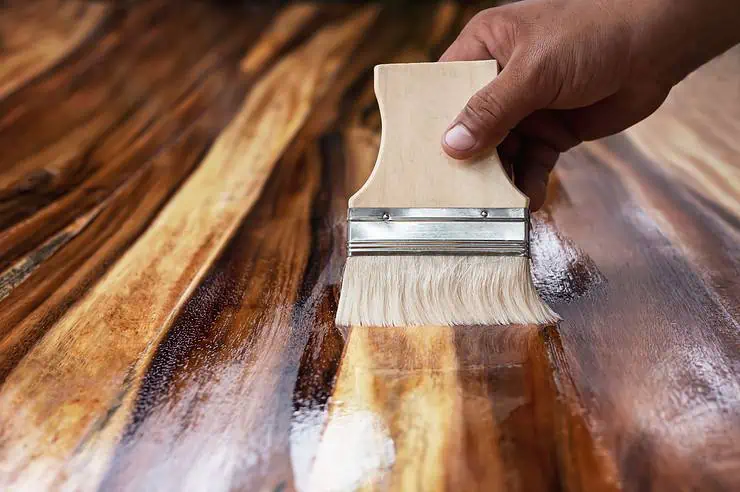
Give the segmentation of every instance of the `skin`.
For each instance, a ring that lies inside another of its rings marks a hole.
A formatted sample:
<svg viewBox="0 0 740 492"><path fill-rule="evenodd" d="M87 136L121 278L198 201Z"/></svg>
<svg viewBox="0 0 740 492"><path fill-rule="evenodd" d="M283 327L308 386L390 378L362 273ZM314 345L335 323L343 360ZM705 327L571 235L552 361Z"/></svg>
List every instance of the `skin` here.
<svg viewBox="0 0 740 492"><path fill-rule="evenodd" d="M441 61L497 59L502 68L498 77L472 97L442 138L442 148L453 158L464 160L496 147L506 167L513 170L517 186L530 197L530 208L536 210L543 205L548 178L560 154L584 141L593 140L619 132L649 116L662 104L672 87L692 71L740 41L740 0L524 0L519 2L482 11L472 19L442 57Z"/></svg>

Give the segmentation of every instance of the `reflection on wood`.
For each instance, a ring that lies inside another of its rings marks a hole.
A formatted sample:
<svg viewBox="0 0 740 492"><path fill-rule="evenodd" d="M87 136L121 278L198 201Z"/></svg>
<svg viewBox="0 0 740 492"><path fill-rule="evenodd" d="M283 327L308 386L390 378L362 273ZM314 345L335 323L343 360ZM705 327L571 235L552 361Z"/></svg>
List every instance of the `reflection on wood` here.
<svg viewBox="0 0 740 492"><path fill-rule="evenodd" d="M606 281L576 301L556 305L566 320L559 328L573 380L595 421L611 423L599 429L599 436L618 458L616 464L633 486L644 483L658 490L679 488L685 485L697 489L729 488L737 479L735 447L729 436L740 436L740 384L735 376L740 358L737 313L740 263L729 240L737 232L718 215L691 202L680 187L666 188L668 181L621 136L572 152L560 165L560 185L569 202L550 205L553 221L599 268ZM593 232L581 228L584 202L590 204L589 216L603 218ZM586 162L601 167L591 177L579 170ZM688 248L698 248L696 255L684 255ZM618 213L606 204L619 205Z"/></svg>
<svg viewBox="0 0 740 492"><path fill-rule="evenodd" d="M740 50L731 51L679 85L659 113L624 134L577 148L561 159L545 209L534 216L533 251L537 286L566 320L551 327L437 327L339 332L333 324L344 256L346 199L367 179L378 151L380 123L372 87L372 66L378 62L434 60L477 8L451 1L407 6L295 4L286 7L167 1L106 3L35 1L0 6L0 170L0 482L4 489L155 490L734 490L740 483L740 296L740 150L738 146Z"/></svg>
<svg viewBox="0 0 740 492"><path fill-rule="evenodd" d="M562 485L571 490L617 490L614 469L597 452L577 408L562 405L562 399L575 396L569 380L565 379L555 386L546 347L562 358L557 333L550 329L541 330L533 326L504 327L421 327L377 330L358 328L351 329L332 398L328 420L319 445L309 490L552 490Z"/></svg>
<svg viewBox="0 0 740 492"><path fill-rule="evenodd" d="M327 427L324 431L313 471L312 484L314 490L353 490L360 488L403 490L434 490L447 488L501 490L508 481L523 486L522 490L542 490L548 472L523 474L515 465L518 451L528 458L536 457L537 438L531 435L531 419L522 419L528 426L522 435L508 427L505 441L497 424L512 417L531 403L522 365L526 356L527 335L536 329L514 327L493 330L484 328L418 327L405 329L370 330L358 328L351 330L334 392ZM540 467L536 460L523 460L522 467ZM462 345L459 358L455 344Z"/></svg>

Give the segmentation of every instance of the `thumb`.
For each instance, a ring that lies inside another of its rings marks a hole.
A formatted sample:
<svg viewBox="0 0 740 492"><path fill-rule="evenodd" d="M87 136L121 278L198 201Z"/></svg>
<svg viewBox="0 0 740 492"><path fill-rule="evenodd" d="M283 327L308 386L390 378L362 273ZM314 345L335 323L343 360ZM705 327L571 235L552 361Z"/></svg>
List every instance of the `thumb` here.
<svg viewBox="0 0 740 492"><path fill-rule="evenodd" d="M537 88L530 71L525 64L512 59L496 78L470 98L465 107L449 127L443 136L442 145L446 153L457 159L466 159L475 155L482 151L497 145L505 138L509 131L528 115L544 106L542 91Z"/></svg>

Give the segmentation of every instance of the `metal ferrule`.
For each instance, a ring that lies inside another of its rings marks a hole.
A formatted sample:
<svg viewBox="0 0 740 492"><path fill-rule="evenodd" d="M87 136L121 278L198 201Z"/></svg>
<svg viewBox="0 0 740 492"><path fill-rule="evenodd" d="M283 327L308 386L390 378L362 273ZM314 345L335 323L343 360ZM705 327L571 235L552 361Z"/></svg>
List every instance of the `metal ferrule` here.
<svg viewBox="0 0 740 492"><path fill-rule="evenodd" d="M398 255L476 255L529 256L529 210L524 208L350 208L348 212L348 256L373 255L377 256Z"/></svg>

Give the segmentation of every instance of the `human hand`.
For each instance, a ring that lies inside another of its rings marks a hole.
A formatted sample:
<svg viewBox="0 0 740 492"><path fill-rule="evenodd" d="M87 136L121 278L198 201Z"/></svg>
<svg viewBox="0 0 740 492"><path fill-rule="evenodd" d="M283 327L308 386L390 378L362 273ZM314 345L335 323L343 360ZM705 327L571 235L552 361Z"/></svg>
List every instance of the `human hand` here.
<svg viewBox="0 0 740 492"><path fill-rule="evenodd" d="M687 4L699 5L697 1L663 4L667 0L526 0L482 11L474 17L442 57L441 61L477 60L495 58L503 68L498 77L472 97L444 135L441 145L449 155L458 159L466 159L498 145L499 155L506 166L513 169L517 186L530 197L530 209L535 210L543 205L548 177L560 154L583 141L597 139L620 131L647 117L660 106L674 84L703 62L732 45L727 36L711 36L706 48L678 56L682 49L678 41L693 33L697 35L711 26L713 22L700 22L703 11L688 9Z"/></svg>

